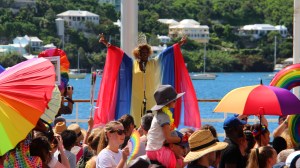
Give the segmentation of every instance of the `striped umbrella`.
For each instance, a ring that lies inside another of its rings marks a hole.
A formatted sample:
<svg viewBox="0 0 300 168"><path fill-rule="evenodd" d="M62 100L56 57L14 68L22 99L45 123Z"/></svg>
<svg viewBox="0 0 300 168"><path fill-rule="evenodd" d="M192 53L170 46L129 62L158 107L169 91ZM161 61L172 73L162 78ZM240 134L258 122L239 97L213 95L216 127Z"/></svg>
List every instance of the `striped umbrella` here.
<svg viewBox="0 0 300 168"><path fill-rule="evenodd" d="M55 82L55 74L54 67L49 60L42 58L35 58L23 62L12 67L0 74L0 138L1 136L0 145L0 156L4 154L15 147L19 142L23 140L26 136L35 126L40 117L44 112L47 105L50 100Z"/></svg>
<svg viewBox="0 0 300 168"><path fill-rule="evenodd" d="M214 110L214 112L224 112L240 114L249 115L279 115L300 114L300 102L298 98L294 94L289 91L285 89L280 88L271 86L266 86L261 84L261 85L248 86L235 89L226 94L221 100Z"/></svg>

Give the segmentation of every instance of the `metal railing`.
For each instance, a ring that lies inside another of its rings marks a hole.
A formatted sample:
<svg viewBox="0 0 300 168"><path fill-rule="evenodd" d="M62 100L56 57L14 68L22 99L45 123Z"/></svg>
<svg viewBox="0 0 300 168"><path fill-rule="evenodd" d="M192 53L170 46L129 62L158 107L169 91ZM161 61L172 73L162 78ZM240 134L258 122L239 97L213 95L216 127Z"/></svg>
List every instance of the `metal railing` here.
<svg viewBox="0 0 300 168"><path fill-rule="evenodd" d="M79 116L79 109L78 107L79 103L90 103L90 100L86 100L78 99L77 100L73 100L75 103L75 109L73 106L73 112L75 112L75 118L73 119L67 119L66 118L67 122L74 123L86 123L87 125L88 119L80 119ZM210 123L223 123L225 118L227 117L227 113L224 113L224 117L222 118L201 118L201 122ZM219 99L198 99L198 102L210 103L213 102L218 102L221 100ZM276 119L268 119L268 122L271 123L275 123L279 121ZM224 132L218 132L218 136L221 137L225 137L225 136ZM257 120L253 119L248 119L248 122L254 122ZM98 100L94 100L95 103Z"/></svg>

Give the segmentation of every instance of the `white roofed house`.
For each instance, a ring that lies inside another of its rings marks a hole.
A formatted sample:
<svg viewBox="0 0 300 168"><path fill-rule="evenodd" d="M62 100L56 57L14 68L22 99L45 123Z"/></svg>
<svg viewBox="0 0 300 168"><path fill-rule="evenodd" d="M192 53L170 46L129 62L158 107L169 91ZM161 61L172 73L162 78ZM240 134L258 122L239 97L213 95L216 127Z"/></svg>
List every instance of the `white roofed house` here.
<svg viewBox="0 0 300 168"><path fill-rule="evenodd" d="M25 48L28 44L30 48L33 51L41 51L43 48L43 41L38 38L39 37L33 37L35 36L30 37L26 35L23 37L17 37L13 39L13 45L18 46L21 48Z"/></svg>
<svg viewBox="0 0 300 168"><path fill-rule="evenodd" d="M180 37L184 36L185 35L190 39L194 40L201 43L208 43L209 39L209 27L206 25L200 25L200 23L192 19L185 19L181 21L178 24L172 25L169 26L169 37L173 38Z"/></svg>
<svg viewBox="0 0 300 168"><path fill-rule="evenodd" d="M170 26L172 25L176 25L180 23L173 19L158 19L158 21L164 24L166 24Z"/></svg>
<svg viewBox="0 0 300 168"><path fill-rule="evenodd" d="M272 31L278 31L281 35L283 37L287 37L288 33L287 28L285 26L281 25L275 26L268 24L254 24L252 25L246 25L239 29L239 36L249 36L253 38L254 39L258 39Z"/></svg>
<svg viewBox="0 0 300 168"><path fill-rule="evenodd" d="M69 27L78 30L86 30L86 22L90 22L96 25L99 25L99 20L100 22L99 15L87 11L75 10L68 10L68 11L58 14L57 17L62 19L66 22Z"/></svg>

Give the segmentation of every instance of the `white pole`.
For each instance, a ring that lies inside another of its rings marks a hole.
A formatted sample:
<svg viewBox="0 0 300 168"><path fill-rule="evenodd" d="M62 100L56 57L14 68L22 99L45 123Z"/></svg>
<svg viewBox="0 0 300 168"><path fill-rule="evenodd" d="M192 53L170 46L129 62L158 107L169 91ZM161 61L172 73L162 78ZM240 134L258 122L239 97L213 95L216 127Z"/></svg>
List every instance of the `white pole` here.
<svg viewBox="0 0 300 168"><path fill-rule="evenodd" d="M277 53L277 36L275 36L275 40L274 49L274 70L276 65L277 59L276 61Z"/></svg>
<svg viewBox="0 0 300 168"><path fill-rule="evenodd" d="M205 73L206 69L206 41L204 44L204 60L203 73Z"/></svg>
<svg viewBox="0 0 300 168"><path fill-rule="evenodd" d="M300 63L300 30L299 32L300 26L300 4L299 0L294 0L294 19L293 36L293 63ZM295 87L293 91L295 95L299 98L300 97L299 88L300 87Z"/></svg>
<svg viewBox="0 0 300 168"><path fill-rule="evenodd" d="M121 0L121 47L127 54L131 55L132 50L137 46L138 28L138 0Z"/></svg>

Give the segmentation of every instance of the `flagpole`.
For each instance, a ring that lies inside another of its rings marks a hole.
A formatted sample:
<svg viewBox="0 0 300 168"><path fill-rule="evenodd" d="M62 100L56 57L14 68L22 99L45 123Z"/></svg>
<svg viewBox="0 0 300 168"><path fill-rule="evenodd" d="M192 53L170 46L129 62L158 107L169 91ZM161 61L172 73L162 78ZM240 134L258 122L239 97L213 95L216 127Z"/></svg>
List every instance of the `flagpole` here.
<svg viewBox="0 0 300 168"><path fill-rule="evenodd" d="M300 61L300 30L299 32L300 26L300 1L298 0L294 0L294 16L293 39L293 63L299 63ZM299 98L300 98L299 91L300 91L298 87L297 87L293 89L293 93Z"/></svg>
<svg viewBox="0 0 300 168"><path fill-rule="evenodd" d="M96 77L96 73L93 69L92 67L91 72L91 81L90 96L90 102L91 108L90 113L90 117L93 117L93 113L95 109L94 104L94 97L95 87Z"/></svg>

